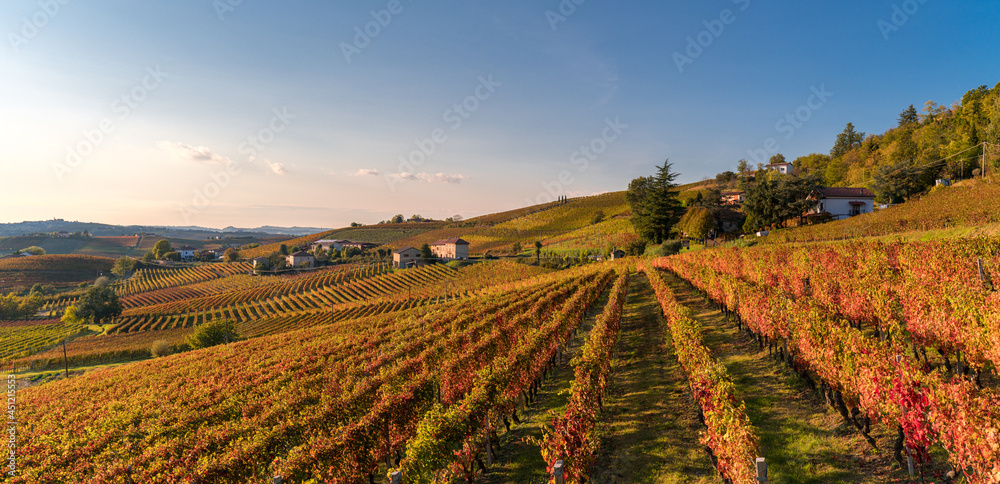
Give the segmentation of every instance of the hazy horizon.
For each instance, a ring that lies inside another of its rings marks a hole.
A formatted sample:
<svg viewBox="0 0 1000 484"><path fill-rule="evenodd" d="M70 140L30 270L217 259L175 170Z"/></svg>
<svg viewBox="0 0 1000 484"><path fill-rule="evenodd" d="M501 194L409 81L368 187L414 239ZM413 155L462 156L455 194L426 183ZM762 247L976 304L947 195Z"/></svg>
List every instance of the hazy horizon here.
<svg viewBox="0 0 1000 484"><path fill-rule="evenodd" d="M7 42L0 50L0 100L7 109L0 153L8 187L0 195L0 223L58 218L120 225L342 227L354 222L372 224L398 213L442 219L458 214L466 218L546 201L560 194L579 196L623 189L669 157L682 182L693 182L777 151L789 158L828 150L849 121L861 131L877 134L895 125L897 112L930 100L949 106L978 85L993 86L1000 78L994 67L1000 45L996 8L981 2L884 1L850 5L728 0L683 5L559 0L481 4L450 0L429 5L402 0L371 1L358 4L258 4L233 0L160 2L25 0L0 5L0 26Z"/></svg>

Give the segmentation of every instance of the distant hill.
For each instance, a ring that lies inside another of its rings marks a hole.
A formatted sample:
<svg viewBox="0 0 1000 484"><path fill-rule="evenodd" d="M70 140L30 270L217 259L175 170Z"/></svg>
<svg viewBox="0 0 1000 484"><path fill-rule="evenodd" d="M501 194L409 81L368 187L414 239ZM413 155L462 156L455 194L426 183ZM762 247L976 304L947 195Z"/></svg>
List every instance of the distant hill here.
<svg viewBox="0 0 1000 484"><path fill-rule="evenodd" d="M382 224L325 231L241 252L243 259L265 256L277 250L283 242L290 248L305 245L319 239L341 239L382 244L394 248L409 246L419 247L423 244L446 238L460 237L470 242L470 254L508 253L515 242L520 242L524 250L533 249L534 240L542 241L546 250L574 252L585 249L596 250L604 249L609 242L617 246L623 246L637 237L628 219L630 211L625 201L625 192L621 191L586 197L570 198L565 203L553 202L489 214L457 222Z"/></svg>
<svg viewBox="0 0 1000 484"><path fill-rule="evenodd" d="M115 225L88 222L68 221L60 219L54 219L45 221L29 221L14 223L0 223L0 236L21 236L42 233L50 233L63 231L72 233L87 231L90 235L109 236L133 235L140 233L154 234L163 236L197 240L227 234L237 234L255 236L280 235L306 235L322 231L327 229L315 227L285 227L265 226L254 228L245 228L227 227L223 229L217 229L195 226L173 226Z"/></svg>

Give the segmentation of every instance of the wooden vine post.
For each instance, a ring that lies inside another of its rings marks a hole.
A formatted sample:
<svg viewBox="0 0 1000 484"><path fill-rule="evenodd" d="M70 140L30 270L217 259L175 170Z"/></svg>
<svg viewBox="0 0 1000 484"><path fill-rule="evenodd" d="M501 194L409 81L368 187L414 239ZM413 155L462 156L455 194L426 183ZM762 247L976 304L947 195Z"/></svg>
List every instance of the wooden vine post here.
<svg viewBox="0 0 1000 484"><path fill-rule="evenodd" d="M555 484L565 484L564 469L564 462L561 460L557 460L553 467L552 473L554 478Z"/></svg>
<svg viewBox="0 0 1000 484"><path fill-rule="evenodd" d="M64 365L65 375L67 379L69 378L68 367L68 360L66 348L66 341L67 337L64 337L62 344L64 356Z"/></svg>
<svg viewBox="0 0 1000 484"><path fill-rule="evenodd" d="M762 457L758 457L755 462L756 468L756 479L758 483L762 484L766 484L767 480L767 468L766 459Z"/></svg>
<svg viewBox="0 0 1000 484"><path fill-rule="evenodd" d="M905 440L904 443L904 450L906 451L907 457L908 469L909 477L912 478L915 476L914 463L912 453L909 447L905 446ZM902 355L896 355L896 361L898 365L902 359Z"/></svg>

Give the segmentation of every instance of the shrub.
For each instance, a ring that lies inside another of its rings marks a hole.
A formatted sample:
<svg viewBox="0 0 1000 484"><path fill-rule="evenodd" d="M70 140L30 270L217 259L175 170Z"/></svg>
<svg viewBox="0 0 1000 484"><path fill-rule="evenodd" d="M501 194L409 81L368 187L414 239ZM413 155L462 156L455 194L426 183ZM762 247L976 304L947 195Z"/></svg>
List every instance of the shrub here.
<svg viewBox="0 0 1000 484"><path fill-rule="evenodd" d="M150 354L155 358L171 355L175 352L175 347L168 342L164 340L157 340L152 343L150 350Z"/></svg>
<svg viewBox="0 0 1000 484"><path fill-rule="evenodd" d="M659 256L669 256L674 255L680 252L682 248L682 241L677 239L673 239L664 241L658 249Z"/></svg>
<svg viewBox="0 0 1000 484"><path fill-rule="evenodd" d="M185 343L193 350L229 343L240 339L235 330L235 323L230 320L216 320L201 325L196 328L194 332L185 339Z"/></svg>
<svg viewBox="0 0 1000 484"><path fill-rule="evenodd" d="M28 253L34 255L46 255L46 251L42 248L37 246L32 246L17 251L18 254L23 253Z"/></svg>
<svg viewBox="0 0 1000 484"><path fill-rule="evenodd" d="M631 242L627 247L625 251L627 255L632 256L640 256L644 255L646 249L647 241L639 239Z"/></svg>

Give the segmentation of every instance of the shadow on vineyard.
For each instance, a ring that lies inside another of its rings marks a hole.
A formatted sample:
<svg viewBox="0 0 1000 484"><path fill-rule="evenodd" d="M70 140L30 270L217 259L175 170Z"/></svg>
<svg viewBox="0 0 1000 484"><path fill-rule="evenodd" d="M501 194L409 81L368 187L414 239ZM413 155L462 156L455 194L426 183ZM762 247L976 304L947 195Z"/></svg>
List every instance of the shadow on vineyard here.
<svg viewBox="0 0 1000 484"><path fill-rule="evenodd" d="M820 484L834 482L867 483L897 483L912 482L893 460L892 448L896 433L882 425L874 424L870 434L877 442L878 450L872 448L854 427L849 424L796 374L790 371L777 359L770 356L720 311L704 299L694 288L672 275L666 275L681 303L691 308L705 329L704 341L726 367L747 407L747 413L759 433L759 453L768 460L768 483L809 483ZM944 475L947 456L939 452L932 452L932 463L924 468L927 477Z"/></svg>
<svg viewBox="0 0 1000 484"><path fill-rule="evenodd" d="M482 481L487 484L519 483L530 484L541 484L549 482L545 463L536 444L530 439L541 439L543 426L551 426L552 414L558 414L564 411L574 373L573 368L570 364L571 359L579 354L580 349L586 341L594 324L595 319L607 300L605 293L581 324L577 333L568 344L568 353L562 357L537 394L535 402L525 408L520 416L521 424L513 426L509 432L500 434L500 449L498 453L499 460Z"/></svg>

